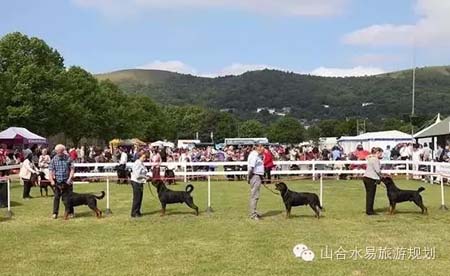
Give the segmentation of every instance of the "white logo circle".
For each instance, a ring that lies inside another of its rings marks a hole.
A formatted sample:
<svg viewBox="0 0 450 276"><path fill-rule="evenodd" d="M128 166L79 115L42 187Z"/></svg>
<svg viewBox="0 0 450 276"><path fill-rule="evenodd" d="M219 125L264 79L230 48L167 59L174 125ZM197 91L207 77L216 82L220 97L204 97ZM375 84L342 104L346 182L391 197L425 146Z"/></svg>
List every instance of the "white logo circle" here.
<svg viewBox="0 0 450 276"><path fill-rule="evenodd" d="M314 260L315 256L314 252L308 249L302 252L301 258L305 261L309 262Z"/></svg>
<svg viewBox="0 0 450 276"><path fill-rule="evenodd" d="M302 257L302 255L303 251L308 250L308 247L306 245L302 244L297 244L295 247L294 245L293 252L296 258Z"/></svg>

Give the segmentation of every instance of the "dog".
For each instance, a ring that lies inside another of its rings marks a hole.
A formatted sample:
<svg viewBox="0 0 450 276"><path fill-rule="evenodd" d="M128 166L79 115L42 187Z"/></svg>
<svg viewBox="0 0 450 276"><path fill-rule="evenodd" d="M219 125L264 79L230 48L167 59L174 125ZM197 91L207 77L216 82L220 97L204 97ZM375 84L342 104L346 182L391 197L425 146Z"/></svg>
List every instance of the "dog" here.
<svg viewBox="0 0 450 276"><path fill-rule="evenodd" d="M281 182L275 184L276 188L275 189L279 191L285 205L286 209L286 219L290 218L291 209L292 207L304 205L309 205L314 212L315 213L315 217L320 218L320 211L323 209L320 203L319 197L315 193L301 192L297 192L289 190L286 184Z"/></svg>
<svg viewBox="0 0 450 276"><path fill-rule="evenodd" d="M169 186L170 185L175 185L176 183L174 170L172 169L166 168L164 174L164 176Z"/></svg>
<svg viewBox="0 0 450 276"><path fill-rule="evenodd" d="M166 205L176 203L186 203L190 208L194 209L197 216L199 215L198 207L194 203L193 198L190 193L194 190L194 186L190 184L186 185L185 191L173 191L167 188L164 182L160 179L155 179L157 180L152 181L152 185L157 188L158 197L160 201L162 209L161 210L161 216L165 216Z"/></svg>
<svg viewBox="0 0 450 276"><path fill-rule="evenodd" d="M54 195L55 191L49 180L48 181L45 177L45 173L41 171L40 170L39 175L40 180L37 182L39 187L40 187L40 193L42 198L43 196L43 191L45 191L45 197L48 197L48 187L50 187L53 192Z"/></svg>
<svg viewBox="0 0 450 276"><path fill-rule="evenodd" d="M421 187L417 190L403 190L398 188L391 177L383 177L381 180L386 187L390 206L389 209L389 215L393 215L395 211L396 204L401 202L410 201L414 202L417 206L421 208L422 214L427 214L427 209L423 203L422 196L419 194L426 189L423 187Z"/></svg>
<svg viewBox="0 0 450 276"><path fill-rule="evenodd" d="M101 196L97 196L92 194L86 194L74 193L70 188L71 185L66 184L62 184L61 187L57 187L61 190L62 200L64 204L65 208L64 220L67 220L69 216L69 212L73 207L83 205L87 205L90 209L94 211L97 218L102 218L102 213L97 207L97 199L100 200L104 198L105 192L101 190Z"/></svg>

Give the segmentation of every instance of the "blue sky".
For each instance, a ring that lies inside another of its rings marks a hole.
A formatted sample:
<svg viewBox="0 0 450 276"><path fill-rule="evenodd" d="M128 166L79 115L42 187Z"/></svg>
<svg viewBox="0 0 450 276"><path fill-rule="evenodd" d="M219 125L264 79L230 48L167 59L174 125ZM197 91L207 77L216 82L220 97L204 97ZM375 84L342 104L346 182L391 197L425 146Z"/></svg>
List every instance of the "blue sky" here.
<svg viewBox="0 0 450 276"><path fill-rule="evenodd" d="M106 72L126 68L146 68L163 69L205 76L212 76L241 73L247 70L270 68L321 75L351 75L372 74L412 67L412 44L416 45L417 66L450 65L450 1L438 0L237 0L47 0L33 1L17 0L2 2L0 13L0 36L15 31L42 38L64 56L66 66L79 65L94 73Z"/></svg>

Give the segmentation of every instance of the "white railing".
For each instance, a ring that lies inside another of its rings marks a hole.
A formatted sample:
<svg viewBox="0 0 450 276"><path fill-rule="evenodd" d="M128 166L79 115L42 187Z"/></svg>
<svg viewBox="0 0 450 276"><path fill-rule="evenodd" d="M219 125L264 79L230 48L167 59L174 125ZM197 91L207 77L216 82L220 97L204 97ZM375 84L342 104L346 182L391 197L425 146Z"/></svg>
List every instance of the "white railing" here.
<svg viewBox="0 0 450 276"><path fill-rule="evenodd" d="M311 176L314 181L318 176L320 180L320 184L319 197L322 204L323 192L323 176L336 176L339 180L339 175L343 174L357 176L362 176L365 170L359 166L365 165L367 161L335 161L315 160L313 161L278 161L274 162L277 169L272 170L271 174L279 176L286 175L294 175ZM223 176L238 175L243 176L247 175L247 171L242 170L244 166L247 166L247 162L239 161L234 162L167 162L159 164L163 167L172 167L176 168L174 176L183 178L185 184L190 177L199 176L207 178L208 184L208 203L207 210L211 210L211 176ZM410 175L417 176L428 176L431 183L436 180L440 182L441 186L441 207L445 209L444 191L443 178L450 178L450 163L432 162L415 162L407 160L392 160L390 161L382 160L382 173L391 174L405 174L408 180ZM117 177L117 173L115 169L118 163L76 163L74 168L93 168L88 172L76 172L74 177L87 178L102 178L106 179L106 187L107 213L110 212L110 180ZM4 177L8 182L8 213L11 214L10 205L10 181L9 177ZM8 170L21 168L19 165L0 167L0 170ZM285 166L293 167L294 165L298 167L296 170L283 168ZM239 170L225 170L226 166L231 169L239 166ZM127 163L127 168L131 168L133 163ZM152 166L152 163L144 163L145 166ZM346 165L353 167L352 169L345 169ZM425 167L426 171L419 170L420 167ZM218 166L224 168L224 170L217 170ZM104 172L99 172L98 168L103 168Z"/></svg>

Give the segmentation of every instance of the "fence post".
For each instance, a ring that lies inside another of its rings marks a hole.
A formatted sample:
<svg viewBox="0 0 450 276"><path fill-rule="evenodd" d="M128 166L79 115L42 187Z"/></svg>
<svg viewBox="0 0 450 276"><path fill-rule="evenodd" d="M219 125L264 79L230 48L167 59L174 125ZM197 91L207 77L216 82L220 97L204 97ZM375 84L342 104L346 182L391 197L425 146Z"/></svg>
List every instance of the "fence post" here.
<svg viewBox="0 0 450 276"><path fill-rule="evenodd" d="M107 189L106 196L106 202L107 206L106 207L105 214L108 215L112 214L112 212L110 208L110 185L109 178L107 175L106 180L106 191Z"/></svg>
<svg viewBox="0 0 450 276"><path fill-rule="evenodd" d="M184 183L187 183L187 165L186 160L183 160L184 164Z"/></svg>
<svg viewBox="0 0 450 276"><path fill-rule="evenodd" d="M10 184L11 186L11 181L8 176L7 185L7 211L6 216L7 218L11 218L13 214L11 210L11 189Z"/></svg>
<svg viewBox="0 0 450 276"><path fill-rule="evenodd" d="M409 172L410 174L409 164L409 160L405 160L406 170L406 179L408 180L410 179Z"/></svg>
<svg viewBox="0 0 450 276"><path fill-rule="evenodd" d="M206 212L209 213L213 212L211 205L211 176L212 175L208 174L208 188L207 203L207 207Z"/></svg>
<svg viewBox="0 0 450 276"><path fill-rule="evenodd" d="M320 177L320 203L323 208L323 175L321 172Z"/></svg>
<svg viewBox="0 0 450 276"><path fill-rule="evenodd" d="M441 174L440 178L441 190L441 205L440 210L448 210L448 209L445 204L444 193L444 186L443 181L443 177Z"/></svg>
<svg viewBox="0 0 450 276"><path fill-rule="evenodd" d="M312 175L312 180L315 181L315 172L314 174L315 168L315 162L313 159L312 168L312 172L313 170Z"/></svg>
<svg viewBox="0 0 450 276"><path fill-rule="evenodd" d="M435 169L434 161L432 159L430 167L430 184L433 184L434 182L434 174L436 170Z"/></svg>

